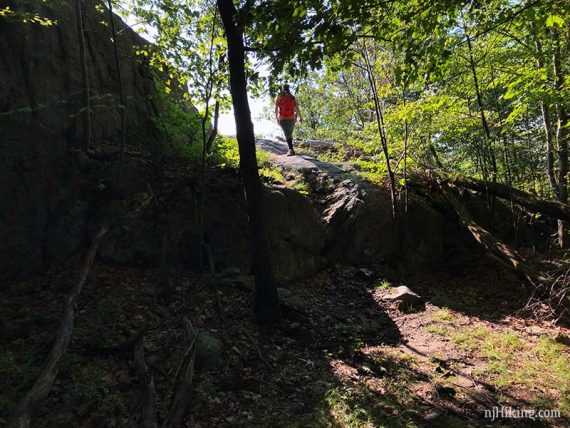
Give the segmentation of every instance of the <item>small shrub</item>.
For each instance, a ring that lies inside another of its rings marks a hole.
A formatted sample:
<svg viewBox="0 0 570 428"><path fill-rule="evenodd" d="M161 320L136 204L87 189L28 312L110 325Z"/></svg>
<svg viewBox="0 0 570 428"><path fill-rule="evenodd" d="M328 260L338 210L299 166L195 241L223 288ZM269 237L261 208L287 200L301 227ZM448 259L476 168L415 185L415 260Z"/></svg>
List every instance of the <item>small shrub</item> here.
<svg viewBox="0 0 570 428"><path fill-rule="evenodd" d="M388 288L392 287L392 283L388 280L387 279L383 279L380 283L375 286L375 289L376 291L388 289Z"/></svg>

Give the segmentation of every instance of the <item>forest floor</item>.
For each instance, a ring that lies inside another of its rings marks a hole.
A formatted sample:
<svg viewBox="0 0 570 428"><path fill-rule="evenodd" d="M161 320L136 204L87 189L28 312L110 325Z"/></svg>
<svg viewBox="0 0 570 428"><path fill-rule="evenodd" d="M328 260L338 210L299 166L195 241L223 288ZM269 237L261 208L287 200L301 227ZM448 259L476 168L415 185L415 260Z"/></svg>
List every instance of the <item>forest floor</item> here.
<svg viewBox="0 0 570 428"><path fill-rule="evenodd" d="M173 383L185 349L183 318L190 319L194 327L220 340L223 347L213 368L196 367L192 403L184 425L194 427L257 426L261 427L498 426L570 426L570 330L559 324L537 320L520 312L529 298L530 290L511 274L500 269L483 256L407 275L383 264L365 269L349 266L331 266L313 278L293 284L280 292L287 302L284 322L272 331L259 327L253 318L251 279L228 271L211 277L188 272L175 277L176 290L171 303L156 300L157 269L116 266L96 260L80 297L72 340L49 398L35 412L33 427L108 427L141 426L141 382L133 365L133 346L120 347L141 331L147 362L156 386L158 419L163 423L172 398ZM63 297L75 283L84 259L80 255L51 267L45 275L17 283L0 293L0 427L5 426L12 406L33 386L61 321ZM285 157L284 143L264 148L273 153L271 161L282 169L317 169L339 180L354 173L349 164L322 163L310 150L301 156ZM426 307L406 312L384 299L396 286L405 285L422 297ZM503 412L560 410L561 417L488 417L493 408ZM301 184L289 179L292 186Z"/></svg>
<svg viewBox="0 0 570 428"><path fill-rule="evenodd" d="M528 291L514 278L481 258L447 273L424 272L403 276L383 265L364 270L348 266L332 266L312 279L292 285L286 292L295 308L273 332L261 328L254 322L251 291L235 285L242 280L229 273L218 278L179 276L174 301L160 306L155 300L156 271L95 263L80 300L73 339L61 372L47 401L37 411L33 426L140 426L139 383L132 366L132 349L125 353L101 351L125 340L146 325L150 327L143 337L147 360L156 385L159 418L163 418L170 401L173 380L184 351L182 317L188 317L195 327L220 339L223 345L220 367L211 371L197 368L191 408L185 426L202 427L243 426L284 427L470 426L499 425L534 426L568 426L570 413L570 349L554 339L570 335L566 328L516 315L528 297ZM26 281L2 293L2 317L7 326L0 357L0 426L4 426L7 411L33 384L61 318L63 293L72 285L83 260L77 258L51 269L45 276ZM406 313L382 299L394 286L406 285L426 299L426 308ZM503 406L518 410L560 410L563 418L487 419L484 412ZM213 283L217 286L224 317L219 316Z"/></svg>

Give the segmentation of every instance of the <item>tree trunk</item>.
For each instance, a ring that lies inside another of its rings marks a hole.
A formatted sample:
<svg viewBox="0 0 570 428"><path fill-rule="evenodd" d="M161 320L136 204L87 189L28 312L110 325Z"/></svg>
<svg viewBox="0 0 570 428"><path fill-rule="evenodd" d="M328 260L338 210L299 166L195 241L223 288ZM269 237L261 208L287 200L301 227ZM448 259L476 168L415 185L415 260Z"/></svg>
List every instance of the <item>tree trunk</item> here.
<svg viewBox="0 0 570 428"><path fill-rule="evenodd" d="M546 281L546 277L529 264L522 256L505 244L496 238L474 221L465 207L459 201L455 196L447 183L440 183L439 187L446 198L455 210L459 217L459 220L477 242L485 248L490 256L506 267L510 269L533 284L541 283Z"/></svg>
<svg viewBox="0 0 570 428"><path fill-rule="evenodd" d="M121 134L120 155L119 166L117 172L117 184L118 184L120 175L124 165L125 147L126 147L127 129L126 115L127 109L122 77L122 73L118 49L117 34L115 26L112 2L112 0L108 0L108 5L109 19L111 27L113 42L114 55L115 65L117 69L117 75L119 88L121 119Z"/></svg>
<svg viewBox="0 0 570 428"><path fill-rule="evenodd" d="M540 102L540 106L545 134L546 148L547 149L546 156L546 170L552 190L556 194L558 194L558 184L555 177L554 168L553 139L553 135L551 119L550 106L547 101L543 99ZM533 25L534 38L537 57L537 65L538 69L545 69L544 53L543 51L542 44L539 39Z"/></svg>
<svg viewBox="0 0 570 428"><path fill-rule="evenodd" d="M497 176L497 166L494 148L492 144L490 128L485 113L477 72L472 50L471 38L467 34L467 43L469 54L469 63L472 74L476 95L476 99L484 132L485 144L485 151L491 164L492 172L492 180L496 182ZM467 32L466 28L464 32Z"/></svg>
<svg viewBox="0 0 570 428"><path fill-rule="evenodd" d="M242 33L238 28L235 21L237 12L232 0L217 0L217 6L224 25L228 47L228 52L230 75L230 88L233 104L240 158L240 166L244 187L247 206L251 244L253 271L255 278L255 311L258 321L264 324L273 324L281 320L281 312L269 249L267 228L265 222L265 214L262 187L257 166L255 139L254 132L247 95L247 84L245 72L245 53Z"/></svg>
<svg viewBox="0 0 570 428"><path fill-rule="evenodd" d="M388 143L386 135L384 117L381 110L379 97L371 62L368 53L368 52L365 40L363 43L362 56L365 62L367 76L373 96L374 106L374 111L376 118L378 130L380 136L382 148L385 157L386 165L390 183L392 210L392 214L395 221L397 221L397 214L396 205L397 201L395 176L391 166L388 148Z"/></svg>
<svg viewBox="0 0 570 428"><path fill-rule="evenodd" d="M80 61L82 77L83 108L83 133L81 145L81 150L86 151L90 148L91 142L90 104L89 68L88 70L86 47L85 34L83 15L83 0L76 0L75 7L80 55Z"/></svg>
<svg viewBox="0 0 570 428"><path fill-rule="evenodd" d="M565 79L561 65L561 58L559 35L556 29L553 33L555 40L555 48L553 58L553 73L555 88L558 94L558 98L556 102L556 112L557 124L556 137L558 153L558 197L559 201L565 204L568 202L568 174L569 170L568 159L568 116L565 108L563 94L564 79ZM564 249L567 245L565 233L565 226L563 222L559 220L558 225L558 238L560 247Z"/></svg>

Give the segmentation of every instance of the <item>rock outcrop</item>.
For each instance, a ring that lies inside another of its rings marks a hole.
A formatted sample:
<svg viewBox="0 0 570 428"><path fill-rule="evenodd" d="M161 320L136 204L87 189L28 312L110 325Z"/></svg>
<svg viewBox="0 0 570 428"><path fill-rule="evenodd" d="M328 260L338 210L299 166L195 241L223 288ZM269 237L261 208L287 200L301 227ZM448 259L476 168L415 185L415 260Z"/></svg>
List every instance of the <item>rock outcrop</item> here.
<svg viewBox="0 0 570 428"><path fill-rule="evenodd" d="M0 209L0 278L8 278L39 271L49 259L66 256L76 251L86 238L88 200L77 201L77 196L83 193L78 179L80 163L72 149L78 146L82 132L82 84L77 27L73 2L32 2L20 0L8 0L2 3L17 14L0 16ZM85 31L91 100L92 137L95 144L106 142L119 145L121 130L121 117L118 74L115 64L108 13L100 0L85 0ZM155 85L149 66L135 52L150 46L116 16L119 52L124 90L127 97L127 118L128 140L142 146L159 137L152 119L157 113L157 105L153 100ZM54 25L46 26L30 21L22 22L25 12L52 20Z"/></svg>
<svg viewBox="0 0 570 428"><path fill-rule="evenodd" d="M305 154L291 157L283 156L287 148L283 142L269 140L259 140L259 145L265 150L274 154L272 162L282 170L284 175L292 180L302 181L310 187L311 197L321 217L321 225L325 238L322 253L327 261L361 265L389 261L395 261L409 269L434 266L445 259L445 219L441 212L436 210L430 201L414 193L410 195L407 211L399 228L395 226L392 214L390 197L388 191L364 179L347 163L335 163L325 162Z"/></svg>

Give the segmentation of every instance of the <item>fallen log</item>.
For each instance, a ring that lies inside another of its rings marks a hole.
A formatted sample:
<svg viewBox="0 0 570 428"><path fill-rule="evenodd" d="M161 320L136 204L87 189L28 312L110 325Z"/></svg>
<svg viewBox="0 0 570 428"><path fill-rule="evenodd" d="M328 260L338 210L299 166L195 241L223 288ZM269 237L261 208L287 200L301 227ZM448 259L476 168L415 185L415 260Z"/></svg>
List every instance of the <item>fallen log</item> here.
<svg viewBox="0 0 570 428"><path fill-rule="evenodd" d="M108 227L102 227L92 242L86 256L80 275L79 280L75 286L65 298L64 315L49 355L37 380L29 392L20 401L16 406L12 414L8 423L8 427L13 428L29 428L32 413L38 403L45 399L48 395L58 374L61 360L65 354L69 345L73 330L76 307L76 302L86 281L100 242L103 237L108 231Z"/></svg>
<svg viewBox="0 0 570 428"><path fill-rule="evenodd" d="M505 185L500 183L495 183L471 178L447 179L448 183L456 187L465 188L479 192L486 193L504 199L511 200L515 203L524 207L533 212L541 213L560 220L570 221L570 205L556 201L541 198L537 196Z"/></svg>
<svg viewBox="0 0 570 428"><path fill-rule="evenodd" d="M58 375L61 361L66 352L70 342L73 331L77 300L87 279L101 240L111 228L103 225L92 241L86 255L84 263L81 269L78 282L65 298L64 315L51 349L38 378L30 390L18 403L12 412L8 424L8 428L29 428L32 414L40 402L47 398ZM147 206L153 198L152 195L131 213L121 218L120 220L134 217Z"/></svg>
<svg viewBox="0 0 570 428"><path fill-rule="evenodd" d="M475 222L464 205L456 198L450 185L443 181L438 183L442 193L458 215L460 222L468 231L475 240L486 249L487 253L501 264L527 280L533 284L541 283L547 281L547 277L532 266L515 250L495 237Z"/></svg>

